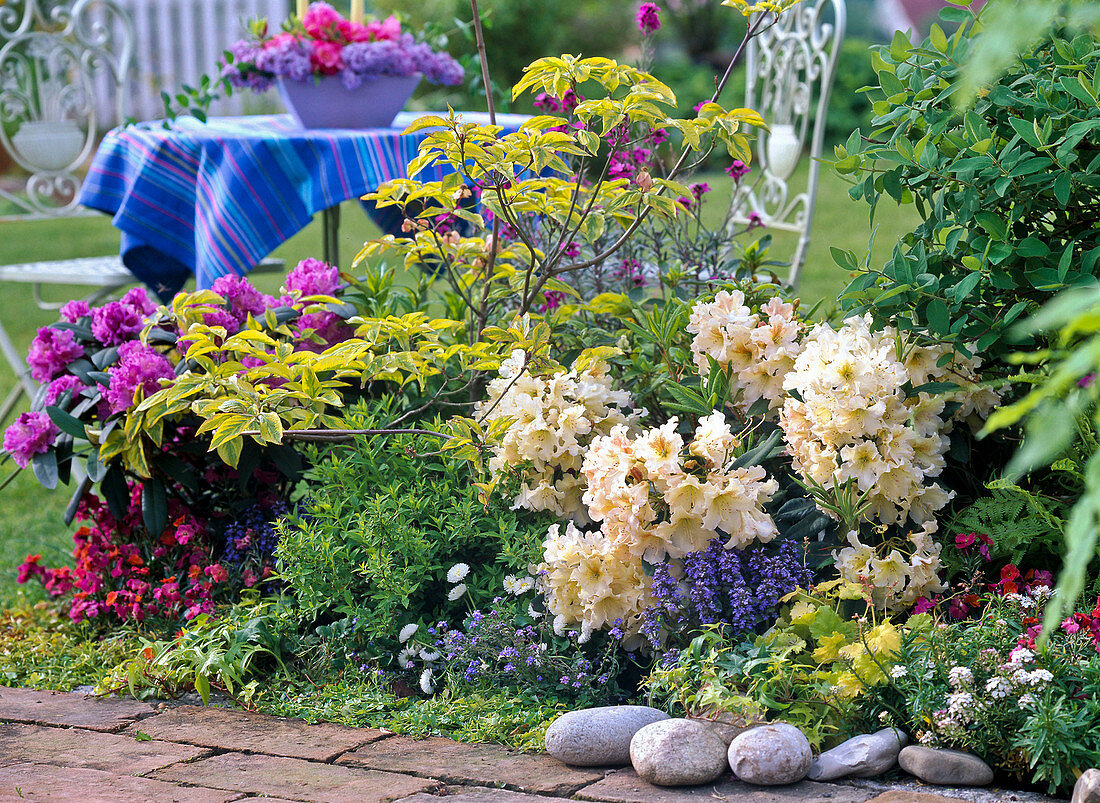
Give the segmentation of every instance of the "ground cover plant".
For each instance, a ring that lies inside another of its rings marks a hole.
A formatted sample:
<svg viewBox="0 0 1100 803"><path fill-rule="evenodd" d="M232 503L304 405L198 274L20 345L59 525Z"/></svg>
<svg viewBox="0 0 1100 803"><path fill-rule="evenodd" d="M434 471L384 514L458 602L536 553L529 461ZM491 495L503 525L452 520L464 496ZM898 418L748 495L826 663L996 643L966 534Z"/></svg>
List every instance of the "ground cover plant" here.
<svg viewBox="0 0 1100 803"><path fill-rule="evenodd" d="M703 213L710 192L683 167L702 158L726 160L731 183L754 169L745 129L768 124L751 110L723 107L722 84L692 117L654 74L608 59L565 56L534 61L516 86L541 112L515 134L439 115L409 173L372 196L405 216L404 232L368 241L351 272L305 259L270 299L246 280L231 280L154 309L138 292L98 309L69 308L33 342L30 364L50 385L6 434L6 450L47 485L63 482L77 458L88 476L71 509L83 521L73 570L27 559L23 579L40 581L70 619L76 654L113 624L122 655L107 672L10 663L15 679L56 684L93 676L99 690L137 695L219 693L263 710L536 747L548 719L568 708L643 699L679 714L738 722L788 721L820 748L892 724L927 745L972 751L1012 781L1063 792L1100 757L1094 738L1099 582L1095 574L1094 249L1084 212L1096 135L1088 94L1095 44L1083 35L1042 37L969 108L951 106L951 84L984 19L955 8L920 47L897 40L875 52L874 120L837 150L837 170L855 176L853 199L914 201L920 219L883 264L835 253L854 278L837 305L806 305L777 280L771 245ZM1040 448L1021 444L1020 417L1068 418ZM47 643L53 608L11 623L12 637ZM729 1L748 17L747 39L784 7ZM636 18L648 50L660 28L659 8L645 3ZM416 169L439 160L455 170L443 182L418 182Z"/></svg>

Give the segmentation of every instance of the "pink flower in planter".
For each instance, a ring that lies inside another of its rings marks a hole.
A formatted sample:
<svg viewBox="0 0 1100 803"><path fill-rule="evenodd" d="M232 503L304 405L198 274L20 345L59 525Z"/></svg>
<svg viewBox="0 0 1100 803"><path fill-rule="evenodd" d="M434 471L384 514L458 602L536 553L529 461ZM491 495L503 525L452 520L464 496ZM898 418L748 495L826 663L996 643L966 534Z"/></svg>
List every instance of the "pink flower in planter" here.
<svg viewBox="0 0 1100 803"><path fill-rule="evenodd" d="M298 290L302 296L321 295L334 295L339 283L339 272L337 268L315 258L309 258L302 261L288 273L284 288L288 293Z"/></svg>
<svg viewBox="0 0 1100 803"><path fill-rule="evenodd" d="M341 36L349 43L356 42L366 42L372 40L372 33L369 27L361 23L348 20L342 20L338 25L338 29Z"/></svg>
<svg viewBox="0 0 1100 803"><path fill-rule="evenodd" d="M128 340L139 332L143 325L143 311L139 308L116 300L92 311L92 318L91 329L94 337L105 345L118 345Z"/></svg>
<svg viewBox="0 0 1100 803"><path fill-rule="evenodd" d="M82 317L90 315L91 311L89 303L83 300L72 300L63 305L60 309L60 316L62 320L70 323L74 323Z"/></svg>
<svg viewBox="0 0 1100 803"><path fill-rule="evenodd" d="M330 4L322 2L311 3L302 20L303 26L309 35L318 39L327 39L338 30L339 23L344 19Z"/></svg>
<svg viewBox="0 0 1100 803"><path fill-rule="evenodd" d="M395 41L401 37L401 26L399 20L392 14L384 20L375 20L368 23L366 27L373 41Z"/></svg>
<svg viewBox="0 0 1100 803"><path fill-rule="evenodd" d="M174 371L168 360L157 351L137 341L131 341L122 345L119 349L120 359L116 365L110 367L107 372L111 380L104 395L112 413L122 412L133 404L136 390L140 387L145 397L160 389L160 379L174 378Z"/></svg>
<svg viewBox="0 0 1100 803"><path fill-rule="evenodd" d="M323 42L319 41L314 43L311 59L311 65L325 75L333 75L340 71L344 66L341 54L342 47L337 42Z"/></svg>

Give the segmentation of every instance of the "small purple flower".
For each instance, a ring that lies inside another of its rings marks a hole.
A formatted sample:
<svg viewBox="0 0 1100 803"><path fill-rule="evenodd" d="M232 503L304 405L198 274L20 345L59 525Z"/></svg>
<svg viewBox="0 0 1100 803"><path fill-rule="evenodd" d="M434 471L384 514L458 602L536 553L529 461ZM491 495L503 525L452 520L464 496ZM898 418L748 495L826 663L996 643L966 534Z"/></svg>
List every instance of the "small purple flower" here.
<svg viewBox="0 0 1100 803"><path fill-rule="evenodd" d="M53 444L60 431L46 412L27 412L20 415L12 425L8 427L4 435L3 446L21 468L26 468L34 455L47 453Z"/></svg>
<svg viewBox="0 0 1100 803"><path fill-rule="evenodd" d="M733 160L730 166L725 169L725 171L735 182L740 180L745 175L751 172L751 168L742 161L740 160Z"/></svg>
<svg viewBox="0 0 1100 803"><path fill-rule="evenodd" d="M655 3L649 2L642 2L638 8L636 15L636 23L639 31L644 35L648 36L658 31L661 26L660 15L660 9Z"/></svg>
<svg viewBox="0 0 1100 803"><path fill-rule="evenodd" d="M71 363L84 355L84 348L77 342L72 330L44 327L39 329L30 347L27 362L31 369L31 376L40 383L49 382Z"/></svg>
<svg viewBox="0 0 1100 803"><path fill-rule="evenodd" d="M1077 386L1081 388L1088 388L1092 386L1096 379L1096 373L1088 373L1077 380Z"/></svg>
<svg viewBox="0 0 1100 803"><path fill-rule="evenodd" d="M144 316L148 316L156 310L156 304L149 299L144 287L133 287L121 298L120 303L128 305L135 308Z"/></svg>
<svg viewBox="0 0 1100 803"><path fill-rule="evenodd" d="M762 216L756 212L751 212L748 216L748 227L750 231L757 228L762 228L766 225L763 220Z"/></svg>
<svg viewBox="0 0 1100 803"><path fill-rule="evenodd" d="M120 361L115 365L110 367L107 372L110 378L110 383L104 395L109 405L111 414L127 410L134 402L134 396L139 387L142 391L146 397L160 389L159 380L171 378L175 375L171 365L164 356L152 348L136 341L132 341L123 344L119 349Z"/></svg>
<svg viewBox="0 0 1100 803"><path fill-rule="evenodd" d="M706 182L701 182L699 183L693 183L689 188L693 196L696 200L700 200L702 196L709 192L711 188L709 186Z"/></svg>

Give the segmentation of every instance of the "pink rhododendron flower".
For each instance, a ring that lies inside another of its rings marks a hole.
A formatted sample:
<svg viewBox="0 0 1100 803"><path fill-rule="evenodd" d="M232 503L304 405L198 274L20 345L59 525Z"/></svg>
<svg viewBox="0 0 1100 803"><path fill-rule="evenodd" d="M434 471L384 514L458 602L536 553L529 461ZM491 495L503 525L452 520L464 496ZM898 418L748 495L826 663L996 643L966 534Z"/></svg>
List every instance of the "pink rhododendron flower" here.
<svg viewBox="0 0 1100 803"><path fill-rule="evenodd" d="M339 284L339 272L337 268L317 259L309 258L302 261L292 270L288 273L284 288L288 293L296 290L300 292L302 296L321 295L333 295Z"/></svg>
<svg viewBox="0 0 1100 803"><path fill-rule="evenodd" d="M40 383L49 382L71 363L84 355L84 348L76 342L73 331L44 327L39 329L32 343L26 360L31 369L31 376Z"/></svg>
<svg viewBox="0 0 1100 803"><path fill-rule="evenodd" d="M129 340L141 330L143 325L143 313L140 308L120 301L115 301L93 310L91 327L93 335L96 339L105 345L118 345Z"/></svg>
<svg viewBox="0 0 1100 803"><path fill-rule="evenodd" d="M149 299L144 287L133 287L121 298L120 303L131 306L138 310L144 316L148 316L156 310L156 305L153 301Z"/></svg>
<svg viewBox="0 0 1100 803"><path fill-rule="evenodd" d="M275 305L275 300L270 296L264 295L245 278L232 275L228 275L217 278L210 289L226 300L230 311L237 320L238 324L243 324L250 314L255 317L259 317L271 306Z"/></svg>
<svg viewBox="0 0 1100 803"><path fill-rule="evenodd" d="M367 25L349 20L342 20L338 25L338 29L341 36L349 43L371 41L372 35L370 28Z"/></svg>
<svg viewBox="0 0 1100 803"><path fill-rule="evenodd" d="M3 446L21 468L26 468L34 455L47 453L60 431L46 412L27 412L21 414L12 425L8 427L4 435Z"/></svg>
<svg viewBox="0 0 1100 803"><path fill-rule="evenodd" d="M62 320L71 323L75 323L82 317L90 315L91 311L89 303L83 300L73 300L64 304L60 309L60 316Z"/></svg>
<svg viewBox="0 0 1100 803"><path fill-rule="evenodd" d="M160 389L160 379L174 378L174 371L168 360L156 350L137 341L130 341L119 347L120 359L118 363L110 367L107 372L110 378L110 383L104 395L112 413L122 412L133 404L136 391L141 388L144 396L150 395Z"/></svg>
<svg viewBox="0 0 1100 803"><path fill-rule="evenodd" d="M46 407L55 406L62 395L69 391L72 395L71 398L75 398L77 394L84 386L83 382L78 378L70 374L65 374L52 381L47 388L44 403Z"/></svg>

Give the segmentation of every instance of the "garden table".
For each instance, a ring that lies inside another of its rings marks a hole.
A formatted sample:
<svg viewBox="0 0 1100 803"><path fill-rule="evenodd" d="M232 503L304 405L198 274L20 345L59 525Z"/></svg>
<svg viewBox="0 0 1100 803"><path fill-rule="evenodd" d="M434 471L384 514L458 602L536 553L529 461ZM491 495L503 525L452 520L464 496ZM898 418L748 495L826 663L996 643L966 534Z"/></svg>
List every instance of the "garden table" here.
<svg viewBox="0 0 1100 803"><path fill-rule="evenodd" d="M78 198L82 205L112 215L113 224L121 231L121 258L128 269L163 299L171 297L193 273L199 288L209 288L220 275L244 275L269 253L308 224L315 213L334 209L342 202L375 190L385 181L406 176L406 167L429 132L402 133L419 114L402 112L389 129L301 129L288 115L212 118L204 123L190 117L177 120L167 129L160 121L115 128L102 139ZM522 115L497 115L497 122L507 131L516 131L527 117ZM448 168L437 164L417 176L424 181L440 180ZM466 122L489 122L485 113L463 113ZM326 248L336 240L326 231Z"/></svg>

